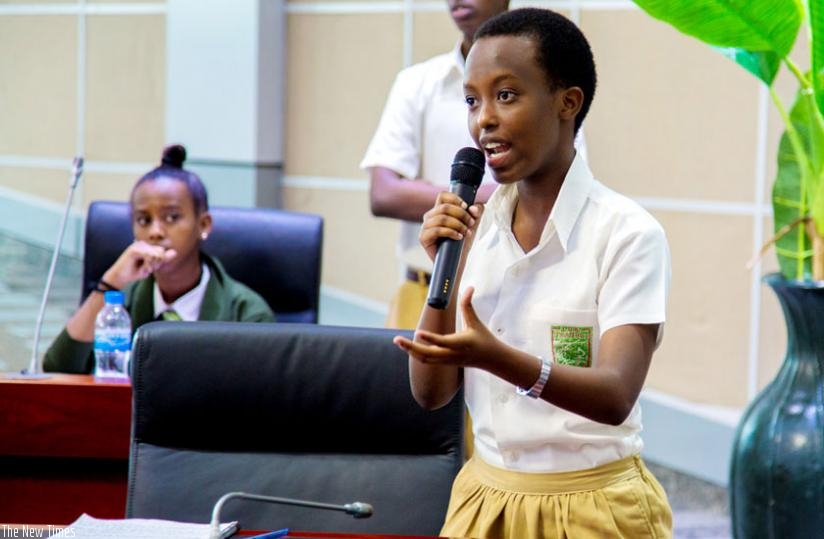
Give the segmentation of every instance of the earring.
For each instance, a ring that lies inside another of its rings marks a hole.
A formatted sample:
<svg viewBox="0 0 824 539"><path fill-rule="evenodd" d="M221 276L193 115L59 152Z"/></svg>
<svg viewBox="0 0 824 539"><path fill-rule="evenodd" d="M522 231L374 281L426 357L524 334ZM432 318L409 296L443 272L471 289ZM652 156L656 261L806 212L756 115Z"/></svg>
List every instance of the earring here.
<svg viewBox="0 0 824 539"><path fill-rule="evenodd" d="M208 234L204 232L201 235L202 240L207 240L208 236Z"/></svg>

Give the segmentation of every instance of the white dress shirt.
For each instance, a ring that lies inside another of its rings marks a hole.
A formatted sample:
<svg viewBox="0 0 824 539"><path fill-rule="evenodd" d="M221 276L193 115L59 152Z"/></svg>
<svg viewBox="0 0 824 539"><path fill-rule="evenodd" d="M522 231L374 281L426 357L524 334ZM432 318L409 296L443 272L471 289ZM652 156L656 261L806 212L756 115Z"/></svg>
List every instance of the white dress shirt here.
<svg viewBox="0 0 824 539"><path fill-rule="evenodd" d="M475 286L473 304L481 320L505 343L536 356L553 357L554 361L586 367L596 363L600 339L604 332L621 324L663 324L670 277L669 251L664 231L654 218L632 200L611 190L594 179L583 157L576 155L537 246L526 254L511 232L512 215L518 195L516 185L500 186L486 205L476 240L469 254L460 289ZM476 454L492 465L525 472L553 472L586 469L641 452L641 412L637 402L625 422L617 427L599 423L561 409L542 400L517 395L513 385L482 370L467 368L464 372L466 401L472 414Z"/></svg>

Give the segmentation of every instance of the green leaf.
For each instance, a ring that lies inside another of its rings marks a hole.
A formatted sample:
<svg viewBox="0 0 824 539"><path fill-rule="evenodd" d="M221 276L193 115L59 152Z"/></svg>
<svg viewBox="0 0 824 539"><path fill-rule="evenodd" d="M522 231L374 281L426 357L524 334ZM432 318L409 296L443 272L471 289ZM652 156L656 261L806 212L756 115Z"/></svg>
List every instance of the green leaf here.
<svg viewBox="0 0 824 539"><path fill-rule="evenodd" d="M797 161L786 131L782 136L779 144L778 157L778 171L773 187L773 202L774 232L782 235L784 227L797 222L804 214L801 202L801 170ZM785 234L776 241L775 248L781 273L788 279L802 280L807 276L811 276L811 260L803 254L811 248L811 243L804 230L803 224L796 224L790 233Z"/></svg>
<svg viewBox="0 0 824 539"><path fill-rule="evenodd" d="M719 48L739 50L733 53L725 53L769 85L777 72L777 59L788 56L793 46L803 18L803 10L798 0L633 0L636 4L653 17L668 23L680 31ZM815 3L821 0L809 0Z"/></svg>
<svg viewBox="0 0 824 539"><path fill-rule="evenodd" d="M805 184L807 195L807 205L810 213L813 217L820 231L824 222L824 200L819 195L824 174L824 121L813 96L802 90L790 114L791 120L799 133L804 144L805 156L799 156L798 160L801 166L806 166L808 176L805 177Z"/></svg>
<svg viewBox="0 0 824 539"><path fill-rule="evenodd" d="M780 67L781 59L778 55L772 52L759 53L746 51L742 49L729 47L727 48L715 47L719 52L737 63L768 85L771 85Z"/></svg>
<svg viewBox="0 0 824 539"><path fill-rule="evenodd" d="M778 151L778 172L773 188L774 227L777 234L786 226L812 214L817 226L824 223L824 161L824 128L816 104L809 93L800 91L790 112L790 120L801 141L803 153L799 154L794 149L786 132L782 135ZM811 279L811 243L802 224L776 242L776 250L781 271L788 279Z"/></svg>
<svg viewBox="0 0 824 539"><path fill-rule="evenodd" d="M818 108L820 113L824 116L824 3L820 0L808 0L809 9L810 25L812 36L811 54L812 60L812 81Z"/></svg>

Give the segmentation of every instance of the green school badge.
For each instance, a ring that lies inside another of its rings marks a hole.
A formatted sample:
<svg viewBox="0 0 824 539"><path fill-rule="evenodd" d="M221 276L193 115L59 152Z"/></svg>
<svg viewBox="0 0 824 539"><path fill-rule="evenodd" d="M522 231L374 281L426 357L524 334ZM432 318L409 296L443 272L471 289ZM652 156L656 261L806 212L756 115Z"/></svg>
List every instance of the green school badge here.
<svg viewBox="0 0 824 539"><path fill-rule="evenodd" d="M592 327L555 326L551 326L551 336L554 361L559 364L583 367L587 367L591 366L591 355Z"/></svg>

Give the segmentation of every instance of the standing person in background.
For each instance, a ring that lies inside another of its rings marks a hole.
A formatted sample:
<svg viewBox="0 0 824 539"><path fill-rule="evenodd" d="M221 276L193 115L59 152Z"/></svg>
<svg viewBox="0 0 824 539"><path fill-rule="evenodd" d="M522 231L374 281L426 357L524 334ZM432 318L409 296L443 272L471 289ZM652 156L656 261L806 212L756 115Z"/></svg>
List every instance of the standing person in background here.
<svg viewBox="0 0 824 539"><path fill-rule="evenodd" d="M669 249L663 228L643 207L597 182L573 142L595 94L596 70L587 39L569 19L546 9L517 9L493 18L480 28L467 59L464 87L472 137L482 150L499 186L487 203L468 206L454 194L443 191L423 222L419 240L431 258L444 238L463 241L464 254L454 287L461 291L443 311L426 306L413 341L398 335L394 342L409 354L411 388L416 401L429 410L449 403L462 385L474 426L474 454L455 478L442 536L507 539L606 539L669 538L672 534L671 511L664 491L642 462L641 415L637 400L661 336L670 279Z"/></svg>
<svg viewBox="0 0 824 539"><path fill-rule="evenodd" d="M125 306L131 317L133 334L142 324L158 319L266 322L274 322L274 315L264 299L243 284L231 278L218 260L201 251L200 246L212 229L206 189L197 175L182 168L187 154L183 146L173 145L164 150L161 165L141 177L133 188L130 199L132 225L135 239L105 273L95 289L84 301L46 352L43 370L73 373L91 373L94 367L93 347L95 318L104 304L104 291L122 289L125 296Z"/></svg>
<svg viewBox="0 0 824 539"><path fill-rule="evenodd" d="M467 125L463 86L464 63L476 30L489 18L507 10L509 0L448 0L447 4L452 18L463 37L451 52L440 55L405 69L398 74L388 98L378 127L360 166L369 170L371 211L376 216L402 220L397 252L404 267L403 276L404 280L391 302L387 327L410 329L415 328L426 300L432 263L420 245L418 239L422 217L432 206L437 196L449 183L450 166L456 152L464 146L474 146ZM486 201L496 185L490 181L481 186L475 199L480 202Z"/></svg>

